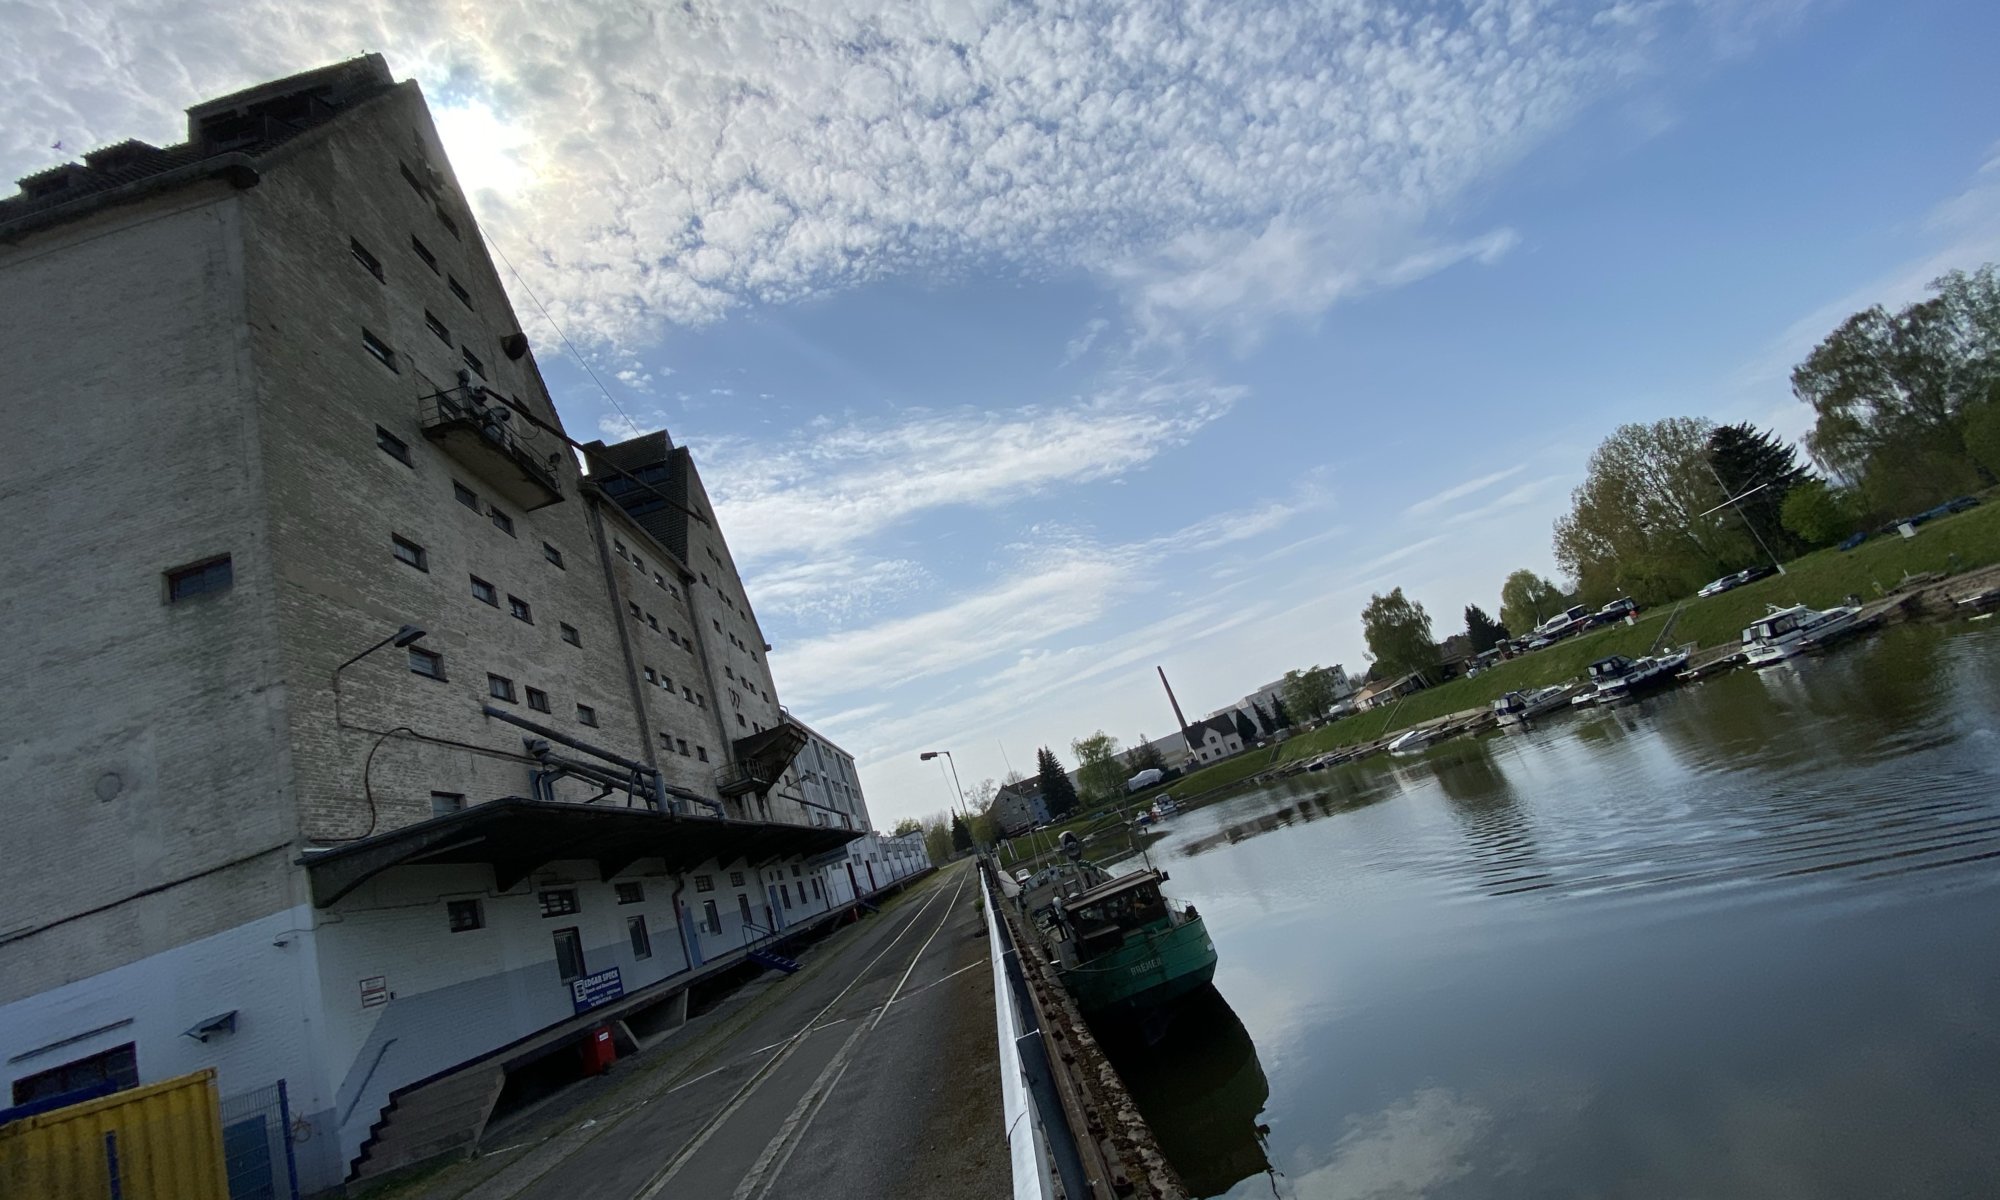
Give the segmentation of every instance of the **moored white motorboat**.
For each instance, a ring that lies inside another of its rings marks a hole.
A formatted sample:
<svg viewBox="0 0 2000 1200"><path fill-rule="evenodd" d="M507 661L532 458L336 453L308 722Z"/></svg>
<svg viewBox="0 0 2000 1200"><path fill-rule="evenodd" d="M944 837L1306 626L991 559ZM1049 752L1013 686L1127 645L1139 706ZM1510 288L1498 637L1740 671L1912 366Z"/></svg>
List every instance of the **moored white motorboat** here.
<svg viewBox="0 0 2000 1200"><path fill-rule="evenodd" d="M1418 754L1439 736L1439 731L1433 729L1417 728L1405 732L1390 742L1385 749L1391 754Z"/></svg>
<svg viewBox="0 0 2000 1200"><path fill-rule="evenodd" d="M1786 608L1771 607L1767 614L1743 630L1744 659L1751 666L1771 665L1828 642L1854 630L1861 610L1856 606L1841 606L1822 611L1799 604Z"/></svg>
<svg viewBox="0 0 2000 1200"><path fill-rule="evenodd" d="M1596 684L1596 701L1602 703L1611 703L1671 685L1691 658L1693 647L1687 646L1668 653L1652 655L1633 660L1621 655L1614 655L1590 664L1589 671Z"/></svg>
<svg viewBox="0 0 2000 1200"><path fill-rule="evenodd" d="M1564 706L1572 690L1566 685L1554 685L1531 692L1511 691L1491 703L1499 725L1506 726L1520 725L1535 717Z"/></svg>

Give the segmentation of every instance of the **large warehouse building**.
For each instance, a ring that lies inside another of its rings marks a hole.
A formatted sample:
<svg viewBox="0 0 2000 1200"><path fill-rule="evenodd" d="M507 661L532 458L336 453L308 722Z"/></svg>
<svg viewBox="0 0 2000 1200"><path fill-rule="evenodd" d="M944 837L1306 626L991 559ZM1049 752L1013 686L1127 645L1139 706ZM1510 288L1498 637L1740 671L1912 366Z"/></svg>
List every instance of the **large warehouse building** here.
<svg viewBox="0 0 2000 1200"><path fill-rule="evenodd" d="M381 1147L390 1097L473 1067L501 1079L509 1059L549 1050L744 952L745 945L922 868L908 845L871 834L852 763L781 706L758 623L690 454L663 435L580 447L567 438L417 89L370 56L196 105L182 145L123 142L27 179L0 206L0 428L14 451L0 500L9 534L0 598L15 666L0 708L0 843L9 848L0 939L0 1056L13 1103L214 1065L226 1092L286 1082L306 1191L340 1182Z"/></svg>

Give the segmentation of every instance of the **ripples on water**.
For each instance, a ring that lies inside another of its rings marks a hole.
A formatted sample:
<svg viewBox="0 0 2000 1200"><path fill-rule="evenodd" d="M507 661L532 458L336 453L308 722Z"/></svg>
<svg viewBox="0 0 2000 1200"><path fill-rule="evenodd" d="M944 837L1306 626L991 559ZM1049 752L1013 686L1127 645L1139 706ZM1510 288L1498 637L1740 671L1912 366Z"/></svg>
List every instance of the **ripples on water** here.
<svg viewBox="0 0 2000 1200"><path fill-rule="evenodd" d="M1152 854L1208 916L1223 959L1217 982L1249 1031L1270 1085L1271 1160L1279 1176L1241 1181L1230 1196L1514 1196L2000 1195L2000 967L1993 956L2000 879L2000 634L1909 626L1827 657L1723 677L1622 708L1562 714L1524 733L1443 744L1421 760L1378 760L1302 777L1181 816Z"/></svg>

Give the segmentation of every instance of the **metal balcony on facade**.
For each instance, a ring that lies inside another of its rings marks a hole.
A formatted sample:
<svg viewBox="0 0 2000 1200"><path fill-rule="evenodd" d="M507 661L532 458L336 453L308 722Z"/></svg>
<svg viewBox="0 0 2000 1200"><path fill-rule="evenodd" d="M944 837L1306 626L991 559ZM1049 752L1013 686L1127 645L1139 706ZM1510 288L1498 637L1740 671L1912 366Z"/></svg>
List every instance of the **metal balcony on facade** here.
<svg viewBox="0 0 2000 1200"><path fill-rule="evenodd" d="M421 422L426 436L478 476L497 497L526 512L564 500L557 469L561 454L540 451L521 433L526 424L502 402L488 398L478 389L461 387L422 400Z"/></svg>

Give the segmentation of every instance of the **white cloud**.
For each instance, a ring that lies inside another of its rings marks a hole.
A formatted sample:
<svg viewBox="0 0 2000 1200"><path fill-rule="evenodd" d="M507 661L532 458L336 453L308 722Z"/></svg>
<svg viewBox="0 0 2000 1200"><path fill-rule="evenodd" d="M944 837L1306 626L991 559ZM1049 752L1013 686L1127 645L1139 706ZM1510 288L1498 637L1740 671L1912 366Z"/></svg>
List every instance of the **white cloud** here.
<svg viewBox="0 0 2000 1200"><path fill-rule="evenodd" d="M1059 365L1067 366L1086 355L1111 323L1106 318L1094 317L1087 321L1083 329L1067 344L1064 357Z"/></svg>
<svg viewBox="0 0 2000 1200"><path fill-rule="evenodd" d="M1035 494L1053 485L1102 480L1143 465L1230 411L1241 390L1203 382L1125 376L1092 397L1061 405L1033 405L1005 412L907 410L894 422L821 423L791 445L719 441L704 447L704 476L715 480L711 493L739 560L749 563L795 553L822 554L860 541L926 510L955 505L986 506Z"/></svg>
<svg viewBox="0 0 2000 1200"><path fill-rule="evenodd" d="M1494 1124L1493 1114L1482 1105L1448 1088L1426 1087L1368 1117L1351 1120L1327 1165L1295 1176L1294 1193L1305 1200L1416 1200L1468 1175L1475 1169L1474 1156Z"/></svg>
<svg viewBox="0 0 2000 1200"><path fill-rule="evenodd" d="M1585 104L1674 52L1688 29L1741 42L1779 0L1695 0L1621 7L1619 18L1538 3L1486 4L1467 14L1356 0L1333 7L1224 4L1193 8L1157 0L1094 9L947 1L880 6L844 0L736 0L643 9L597 1L559 6L525 0L468 10L409 0L302 8L269 0L229 0L193 8L166 0L22 0L0 33L0 168L16 176L124 136L174 140L184 104L372 48L421 81L438 107L482 219L566 326L586 338L645 342L666 322L704 323L748 302L778 302L941 263L1010 262L1031 273L1097 269L1127 280L1133 304L1151 316L1230 326L1319 309L1358 288L1395 285L1467 259L1491 262L1515 240L1507 229L1467 235L1437 228L1467 186L1519 155Z"/></svg>
<svg viewBox="0 0 2000 1200"><path fill-rule="evenodd" d="M1512 477L1525 469L1525 463L1481 476L1458 484L1411 504L1405 511L1405 516L1422 516Z"/></svg>

